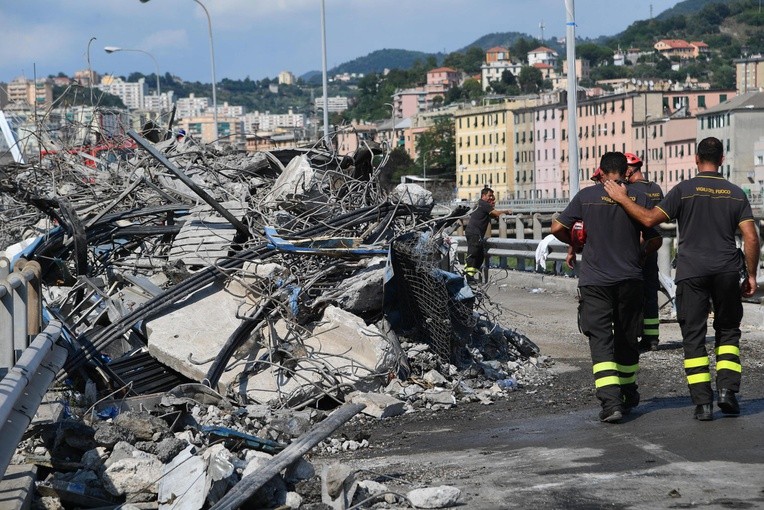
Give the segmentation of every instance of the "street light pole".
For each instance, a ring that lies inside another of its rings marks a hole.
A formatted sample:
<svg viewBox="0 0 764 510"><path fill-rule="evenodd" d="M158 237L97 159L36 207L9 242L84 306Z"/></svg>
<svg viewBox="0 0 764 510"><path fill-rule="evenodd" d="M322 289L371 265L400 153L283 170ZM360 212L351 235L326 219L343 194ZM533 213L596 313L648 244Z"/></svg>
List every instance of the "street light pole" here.
<svg viewBox="0 0 764 510"><path fill-rule="evenodd" d="M575 13L574 0L565 0L566 18L566 47L568 64L567 87L568 133L569 179L569 198L572 199L578 192L580 187L579 176L579 158L578 139L576 131L577 127L577 87L575 59Z"/></svg>
<svg viewBox="0 0 764 510"><path fill-rule="evenodd" d="M395 111L394 104L388 103L384 103L385 106L390 106L391 108L391 150L395 149L395 142L396 138L395 133Z"/></svg>
<svg viewBox="0 0 764 510"><path fill-rule="evenodd" d="M214 123L213 132L213 138L215 144L218 140L218 112L216 94L216 80L215 63L214 48L212 28L210 15L207 9L200 0L192 0L201 6L207 18L210 47L212 82L213 119Z"/></svg>
<svg viewBox="0 0 764 510"><path fill-rule="evenodd" d="M208 11L204 5L200 0L192 0L195 2L202 8L207 18L209 39L210 43L211 68L212 74L212 91L213 113L213 119L214 123L213 130L213 139L215 143L217 143L218 137L218 115L216 93L216 76L215 67L214 46L211 19ZM146 3L150 0L140 0L141 3Z"/></svg>
<svg viewBox="0 0 764 510"><path fill-rule="evenodd" d="M138 49L132 49L124 48L113 46L107 46L103 50L108 54L110 54L121 51L136 52L142 53L150 57L154 63L155 67L157 95L160 99L160 111L161 109L161 94L159 73L160 73L158 62L152 54L146 51Z"/></svg>
<svg viewBox="0 0 764 510"><path fill-rule="evenodd" d="M326 44L325 15L325 0L321 0L321 23L322 45L322 68L323 102L323 113L324 135L325 142L328 148L330 143L329 132L328 97L327 57Z"/></svg>
<svg viewBox="0 0 764 510"><path fill-rule="evenodd" d="M91 44L97 37L91 37L88 42L87 47L87 53L88 75L88 84L90 91L90 99L91 107L93 107L93 75L90 57L90 48Z"/></svg>

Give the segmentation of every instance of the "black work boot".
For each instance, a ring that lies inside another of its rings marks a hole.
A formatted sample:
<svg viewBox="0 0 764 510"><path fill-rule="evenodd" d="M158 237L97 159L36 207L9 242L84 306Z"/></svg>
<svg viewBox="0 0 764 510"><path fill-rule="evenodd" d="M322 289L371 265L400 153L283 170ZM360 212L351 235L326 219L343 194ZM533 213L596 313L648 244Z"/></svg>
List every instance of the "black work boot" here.
<svg viewBox="0 0 764 510"><path fill-rule="evenodd" d="M740 415L740 408L734 391L726 388L722 388L718 390L718 395L717 404L722 412L727 415Z"/></svg>
<svg viewBox="0 0 764 510"><path fill-rule="evenodd" d="M696 405L693 416L696 419L700 421L711 421L713 418L713 406L712 403Z"/></svg>
<svg viewBox="0 0 764 510"><path fill-rule="evenodd" d="M618 406L607 409L603 409L600 413L599 418L601 422L610 423L618 423L623 417L623 412L621 406Z"/></svg>

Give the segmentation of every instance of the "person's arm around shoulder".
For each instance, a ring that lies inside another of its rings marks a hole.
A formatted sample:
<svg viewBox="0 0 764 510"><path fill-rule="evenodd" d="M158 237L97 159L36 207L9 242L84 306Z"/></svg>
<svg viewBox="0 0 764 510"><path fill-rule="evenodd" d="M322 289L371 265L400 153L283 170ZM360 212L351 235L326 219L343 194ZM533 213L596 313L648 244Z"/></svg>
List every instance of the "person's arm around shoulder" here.
<svg viewBox="0 0 764 510"><path fill-rule="evenodd" d="M631 217L646 227L653 227L669 219L663 210L657 207L648 209L634 202L628 195L626 186L610 180L604 180L604 187L610 198L622 206L626 213Z"/></svg>
<svg viewBox="0 0 764 510"><path fill-rule="evenodd" d="M743 237L745 258L748 275L747 280L743 282L742 293L743 297L751 297L757 291L757 283L756 279L759 262L760 246L759 237L753 220L747 220L740 223L739 226Z"/></svg>

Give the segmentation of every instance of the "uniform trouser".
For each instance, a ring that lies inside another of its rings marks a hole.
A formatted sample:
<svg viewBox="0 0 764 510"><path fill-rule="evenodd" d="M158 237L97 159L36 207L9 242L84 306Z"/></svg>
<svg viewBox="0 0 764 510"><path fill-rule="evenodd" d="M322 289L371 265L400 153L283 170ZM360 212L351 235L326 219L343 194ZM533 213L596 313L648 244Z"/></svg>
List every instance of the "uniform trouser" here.
<svg viewBox="0 0 764 510"><path fill-rule="evenodd" d="M482 236L468 233L465 235L467 243L467 254L465 267L465 271L468 275L473 276L479 272L484 260L484 240Z"/></svg>
<svg viewBox="0 0 764 510"><path fill-rule="evenodd" d="M641 328L640 320L643 297L643 283L639 280L627 280L611 286L580 286L581 300L581 322L582 332L589 338L596 392L596 396L600 401L605 411L624 404L635 405L638 399L636 376L639 366L638 334Z"/></svg>
<svg viewBox="0 0 764 510"><path fill-rule="evenodd" d="M739 273L735 271L682 280L677 283L676 297L678 310L677 315L683 338L684 356L684 366L691 397L694 404L707 404L713 402L709 357L705 346L710 298L714 314L713 327L715 331L716 381L717 389L727 388L738 393L740 387L741 371L739 343L741 332L739 327L743 314L739 277Z"/></svg>
<svg viewBox="0 0 764 510"><path fill-rule="evenodd" d="M657 253L651 253L646 259L643 269L644 291L643 323L642 330L642 338L644 342L658 342L659 338L659 316L658 293L660 289L658 274Z"/></svg>

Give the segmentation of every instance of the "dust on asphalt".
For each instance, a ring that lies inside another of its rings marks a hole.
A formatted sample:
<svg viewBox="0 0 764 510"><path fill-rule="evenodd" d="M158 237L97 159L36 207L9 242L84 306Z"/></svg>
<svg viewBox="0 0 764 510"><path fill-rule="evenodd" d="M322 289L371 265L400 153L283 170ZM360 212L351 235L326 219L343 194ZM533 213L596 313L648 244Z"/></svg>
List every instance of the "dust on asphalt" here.
<svg viewBox="0 0 764 510"><path fill-rule="evenodd" d="M508 308L503 322L527 336L540 346L543 355L551 356L553 376L536 386L525 386L487 405L478 402L462 403L449 410L433 411L422 409L397 417L381 420L359 415L336 433L334 437L359 441L366 438L371 446L365 449L331 455L316 453L311 460L320 465L336 462L360 465L369 464L386 465L384 473L370 473L368 477L405 491L416 486L447 484L470 487L465 494L467 502L481 499L481 472L491 470L490 465L480 466L472 462L461 467L453 462L441 462L443 456L458 450L460 442L470 449L501 441L497 434L512 432L499 425L512 420L528 418L538 424L537 433L543 435L545 419L576 413L591 413L593 421L600 408L595 397L587 339L577 329L576 315L577 301L570 282L544 283L534 280L513 281L511 276L498 283L491 291L492 297ZM684 374L680 331L677 322L669 319L661 323L661 343L658 350L641 354L638 381L643 402L676 402L686 405L688 420L692 410ZM743 367L742 398L764 398L764 334L760 305L746 304L741 345ZM429 434L446 430L454 441L444 444L441 434ZM421 458L430 454L433 461L422 463ZM662 316L668 317L671 308L667 305ZM713 347L713 337L708 337L710 351ZM408 456L412 457L412 462L400 461ZM488 456L493 452L486 450L480 454Z"/></svg>

